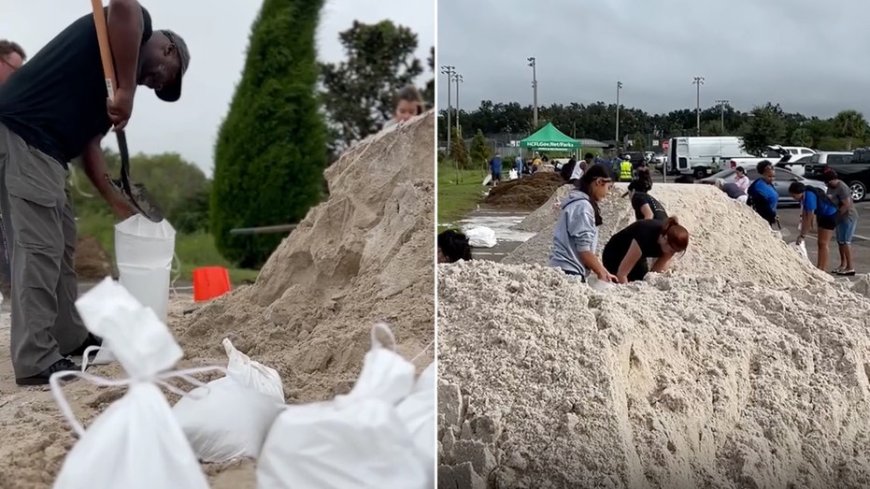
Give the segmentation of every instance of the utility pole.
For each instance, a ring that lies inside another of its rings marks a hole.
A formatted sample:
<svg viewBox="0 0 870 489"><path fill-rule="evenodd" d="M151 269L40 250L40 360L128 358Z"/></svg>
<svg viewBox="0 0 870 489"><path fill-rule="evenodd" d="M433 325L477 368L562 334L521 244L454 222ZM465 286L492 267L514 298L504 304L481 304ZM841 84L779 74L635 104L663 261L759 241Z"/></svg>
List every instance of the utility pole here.
<svg viewBox="0 0 870 489"><path fill-rule="evenodd" d="M462 74L457 73L453 76L456 84L456 100L457 104L456 109L456 127L461 136L460 121L460 83L463 83L464 79Z"/></svg>
<svg viewBox="0 0 870 489"><path fill-rule="evenodd" d="M700 86L704 84L705 79L699 76L695 76L693 82L697 87L696 110L696 128L697 136L701 136L700 125Z"/></svg>
<svg viewBox="0 0 870 489"><path fill-rule="evenodd" d="M726 135L725 134L724 113L725 105L729 103L730 101L726 99L720 99L722 100L717 100L716 103L720 106L721 128L722 135Z"/></svg>
<svg viewBox="0 0 870 489"><path fill-rule="evenodd" d="M619 149L619 123L620 101L620 92L623 87L623 83L621 81L617 81L616 111L616 127L615 138L617 153Z"/></svg>
<svg viewBox="0 0 870 489"><path fill-rule="evenodd" d="M532 69L533 73L533 79L532 83L533 93L533 132L537 130L538 126L538 103L537 90L536 67L536 57L529 57L528 59L529 65Z"/></svg>
<svg viewBox="0 0 870 489"><path fill-rule="evenodd" d="M441 73L447 75L448 79L447 87L448 91L447 110L447 152L448 158L451 150L451 103L452 99L451 92L451 82L453 75L455 72L455 67L450 65L441 66Z"/></svg>

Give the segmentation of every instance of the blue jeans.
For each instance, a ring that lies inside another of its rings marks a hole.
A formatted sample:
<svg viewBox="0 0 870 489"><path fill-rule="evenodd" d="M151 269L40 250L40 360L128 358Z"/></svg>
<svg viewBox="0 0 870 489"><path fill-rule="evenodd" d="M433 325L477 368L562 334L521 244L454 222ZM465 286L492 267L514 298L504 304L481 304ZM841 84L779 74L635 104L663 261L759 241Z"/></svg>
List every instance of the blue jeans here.
<svg viewBox="0 0 870 489"><path fill-rule="evenodd" d="M857 217L850 215L838 223L835 232L837 241L839 245L847 245L851 244L852 239L855 233L857 224Z"/></svg>

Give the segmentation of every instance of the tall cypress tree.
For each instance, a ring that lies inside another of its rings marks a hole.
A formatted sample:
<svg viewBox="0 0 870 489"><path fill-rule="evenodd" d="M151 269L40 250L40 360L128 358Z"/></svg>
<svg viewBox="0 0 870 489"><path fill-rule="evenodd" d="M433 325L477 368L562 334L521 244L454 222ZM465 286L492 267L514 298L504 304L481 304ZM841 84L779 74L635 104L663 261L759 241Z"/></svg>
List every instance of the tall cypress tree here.
<svg viewBox="0 0 870 489"><path fill-rule="evenodd" d="M265 0L258 17L253 25L244 71L230 106L229 112L220 129L215 150L215 168L211 199L211 228L219 251L228 259L244 267L254 267L263 264L284 237L280 234L254 235L229 235L232 228L272 225L298 222L321 197L322 172L326 164L326 128L318 109L316 86L318 78L315 38L320 12L325 0Z"/></svg>

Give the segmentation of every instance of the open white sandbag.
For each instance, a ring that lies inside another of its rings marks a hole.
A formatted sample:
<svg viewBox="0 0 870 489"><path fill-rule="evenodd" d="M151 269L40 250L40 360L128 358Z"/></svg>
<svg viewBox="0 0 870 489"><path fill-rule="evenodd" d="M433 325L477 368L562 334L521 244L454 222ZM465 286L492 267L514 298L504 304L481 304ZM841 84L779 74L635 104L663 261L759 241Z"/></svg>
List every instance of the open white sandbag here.
<svg viewBox="0 0 870 489"><path fill-rule="evenodd" d="M385 332L395 346L393 335L385 325L376 325L372 332L372 347L365 357L362 371L351 392L327 402L286 407L271 429L261 452L257 470L258 489L417 489L431 486L431 476L423 467L416 455L413 437L397 411L396 405L410 394L414 386L415 366L385 346L376 337L379 330Z"/></svg>
<svg viewBox="0 0 870 489"><path fill-rule="evenodd" d="M284 395L280 376L277 371L252 360L233 346L229 339L224 339L222 343L228 355L227 376L208 383L203 387L196 388L176 403L172 411L199 459L204 462L219 463L242 457L257 458L270 428L284 406Z"/></svg>
<svg viewBox="0 0 870 489"><path fill-rule="evenodd" d="M77 300L76 306L90 332L109 340L116 358L129 375L128 379L112 380L80 372L58 372L50 378L52 392L62 412L80 438L67 456L53 487L57 489L84 489L105 488L150 489L161 487L192 489L208 489L207 481L196 458L157 383L177 392L165 382L172 377L190 379L187 375L216 369L206 368L174 372L166 372L184 355L166 326L151 309L140 305L134 309L128 291L108 278ZM86 432L76 419L60 387L61 378L75 376L101 386L129 386L128 392L94 420Z"/></svg>
<svg viewBox="0 0 870 489"><path fill-rule="evenodd" d="M397 412L412 436L418 460L426 473L434 478L434 471L436 456L436 439L435 435L436 419L435 413L437 404L435 392L436 382L436 370L434 361L422 372L415 385L411 394L399 403L397 407ZM430 479L429 487L433 486L434 479Z"/></svg>

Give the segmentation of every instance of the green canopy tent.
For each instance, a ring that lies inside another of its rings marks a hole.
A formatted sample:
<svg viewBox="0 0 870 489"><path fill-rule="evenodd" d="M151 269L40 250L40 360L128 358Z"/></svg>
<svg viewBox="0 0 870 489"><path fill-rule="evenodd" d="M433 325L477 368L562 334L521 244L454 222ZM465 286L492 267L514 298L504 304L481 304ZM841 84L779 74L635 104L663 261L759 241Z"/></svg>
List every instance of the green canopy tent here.
<svg viewBox="0 0 870 489"><path fill-rule="evenodd" d="M556 128L552 123L549 123L528 137L520 141L520 147L533 151L566 151L566 152L578 150L581 146L581 142L566 135Z"/></svg>

